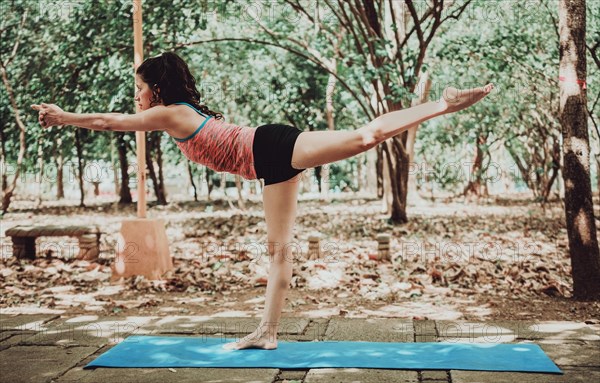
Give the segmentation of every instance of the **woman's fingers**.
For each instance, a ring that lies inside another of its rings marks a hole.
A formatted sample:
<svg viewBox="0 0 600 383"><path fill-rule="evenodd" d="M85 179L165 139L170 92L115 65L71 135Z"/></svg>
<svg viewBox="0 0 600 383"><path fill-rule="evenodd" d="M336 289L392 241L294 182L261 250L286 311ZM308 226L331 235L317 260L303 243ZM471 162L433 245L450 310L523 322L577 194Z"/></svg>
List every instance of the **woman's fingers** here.
<svg viewBox="0 0 600 383"><path fill-rule="evenodd" d="M57 116L62 110L54 104L40 103L42 104L31 104L31 108L39 112L38 119L39 123L45 128L53 126L57 121ZM45 121L48 117L50 121Z"/></svg>

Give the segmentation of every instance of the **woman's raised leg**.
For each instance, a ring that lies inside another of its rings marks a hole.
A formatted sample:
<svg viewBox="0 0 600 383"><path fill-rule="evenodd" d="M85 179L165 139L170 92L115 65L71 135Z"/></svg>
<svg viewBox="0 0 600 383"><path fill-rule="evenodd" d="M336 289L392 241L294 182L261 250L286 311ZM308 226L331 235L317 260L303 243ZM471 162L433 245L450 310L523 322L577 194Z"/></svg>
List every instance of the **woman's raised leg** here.
<svg viewBox="0 0 600 383"><path fill-rule="evenodd" d="M257 330L236 342L229 343L223 346L226 350L252 348L273 349L277 347L277 333L279 329L281 314L292 275L294 242L292 242L293 236L293 228L297 211L298 188L301 172L290 180L265 186L263 192L263 201L267 231L268 250L270 257L270 264L263 317Z"/></svg>
<svg viewBox="0 0 600 383"><path fill-rule="evenodd" d="M439 101L432 101L409 108L384 114L373 120L366 125L354 131L320 131L304 132L299 135L294 146L291 166L297 169L310 168L348 158L368 150L389 138L397 135L415 125L441 115L456 112L474 104L489 94L493 89L493 85L489 84L484 87L465 90L459 90L455 88L447 88Z"/></svg>

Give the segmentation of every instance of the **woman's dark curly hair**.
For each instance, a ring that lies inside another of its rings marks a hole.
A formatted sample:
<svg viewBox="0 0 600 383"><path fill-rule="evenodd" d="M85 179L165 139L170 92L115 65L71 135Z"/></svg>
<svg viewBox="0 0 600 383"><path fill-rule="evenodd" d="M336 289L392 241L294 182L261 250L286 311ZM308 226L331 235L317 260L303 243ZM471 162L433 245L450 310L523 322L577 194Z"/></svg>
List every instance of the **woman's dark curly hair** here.
<svg viewBox="0 0 600 383"><path fill-rule="evenodd" d="M146 59L137 69L136 72L141 78L146 83L151 87L153 95L151 99L151 106L158 104L162 98L163 105L168 105L178 102L187 102L205 114L213 116L216 120L224 118L221 113L211 111L206 105L200 103L201 96L196 87L196 79L191 73L187 65L181 57L172 52L165 52L158 56ZM160 87L160 95L156 90Z"/></svg>

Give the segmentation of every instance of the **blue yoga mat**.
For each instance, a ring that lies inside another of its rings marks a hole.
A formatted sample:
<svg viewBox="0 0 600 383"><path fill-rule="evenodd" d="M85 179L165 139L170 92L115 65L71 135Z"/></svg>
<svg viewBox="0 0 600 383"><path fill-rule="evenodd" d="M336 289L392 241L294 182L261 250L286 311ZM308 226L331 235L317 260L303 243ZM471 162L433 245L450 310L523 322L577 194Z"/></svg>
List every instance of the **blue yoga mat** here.
<svg viewBox="0 0 600 383"><path fill-rule="evenodd" d="M85 368L100 367L120 367L137 368L178 367L183 368L200 367L257 368L369 368L427 370L462 370L531 372L563 374L561 370L552 362L537 344L453 343L434 342L422 343L362 342L338 341L298 342L278 341L278 348L274 350L251 349L239 350L226 350L221 347L226 343L233 342L240 339L216 337L186 337L130 336L88 364Z"/></svg>

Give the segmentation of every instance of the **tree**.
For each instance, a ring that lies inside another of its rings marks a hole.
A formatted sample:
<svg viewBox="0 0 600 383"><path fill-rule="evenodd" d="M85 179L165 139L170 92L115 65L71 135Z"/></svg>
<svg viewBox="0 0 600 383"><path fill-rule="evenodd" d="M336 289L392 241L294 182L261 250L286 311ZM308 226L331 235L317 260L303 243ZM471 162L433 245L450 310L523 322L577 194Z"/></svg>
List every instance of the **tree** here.
<svg viewBox="0 0 600 383"><path fill-rule="evenodd" d="M559 76L560 102L560 118L562 126L564 167L563 174L565 186L565 210L573 277L574 298L600 300L600 254L593 211L590 174L590 154L586 107L587 103L587 95L585 83L587 75L585 38L586 34L586 0L559 0L560 63Z"/></svg>
<svg viewBox="0 0 600 383"><path fill-rule="evenodd" d="M2 205L1 209L3 215L8 210L21 170L26 149L26 138L25 136L26 128L22 118L16 95L9 76L8 71L17 54L20 53L19 46L21 42L23 28L28 16L27 10L23 10L22 15L19 22L13 19L8 19L7 25L3 22L0 26L0 39L11 44L6 47L2 46L0 50L0 73L4 87L10 101L11 111L14 116L15 122L19 129L19 150L17 158L15 172L12 180L9 185L6 175L8 164L5 145L4 124L0 123L0 135L2 142L2 147L0 161L0 170L2 173ZM10 50L6 49L10 46Z"/></svg>
<svg viewBox="0 0 600 383"><path fill-rule="evenodd" d="M276 4L286 5L296 13L302 22L290 22L285 12L266 23L257 18L253 20L264 34L258 38L223 36L180 44L184 46L219 41L244 41L248 43L276 46L309 60L337 79L339 87L351 95L365 119L372 120L383 114L408 107L414 95L418 79L425 66L425 59L428 48L442 25L450 20L459 18L472 0L446 1L435 0L415 3L411 0L405 0L405 4L395 1L341 1L325 0L312 10L306 8L299 1L285 0ZM396 223L407 222L406 209L409 156L407 149L408 132L403 132L378 146L379 162L385 161L388 166L392 195L392 208L390 220ZM338 51L336 41L341 31L343 38ZM240 6L240 1L233 6Z"/></svg>

